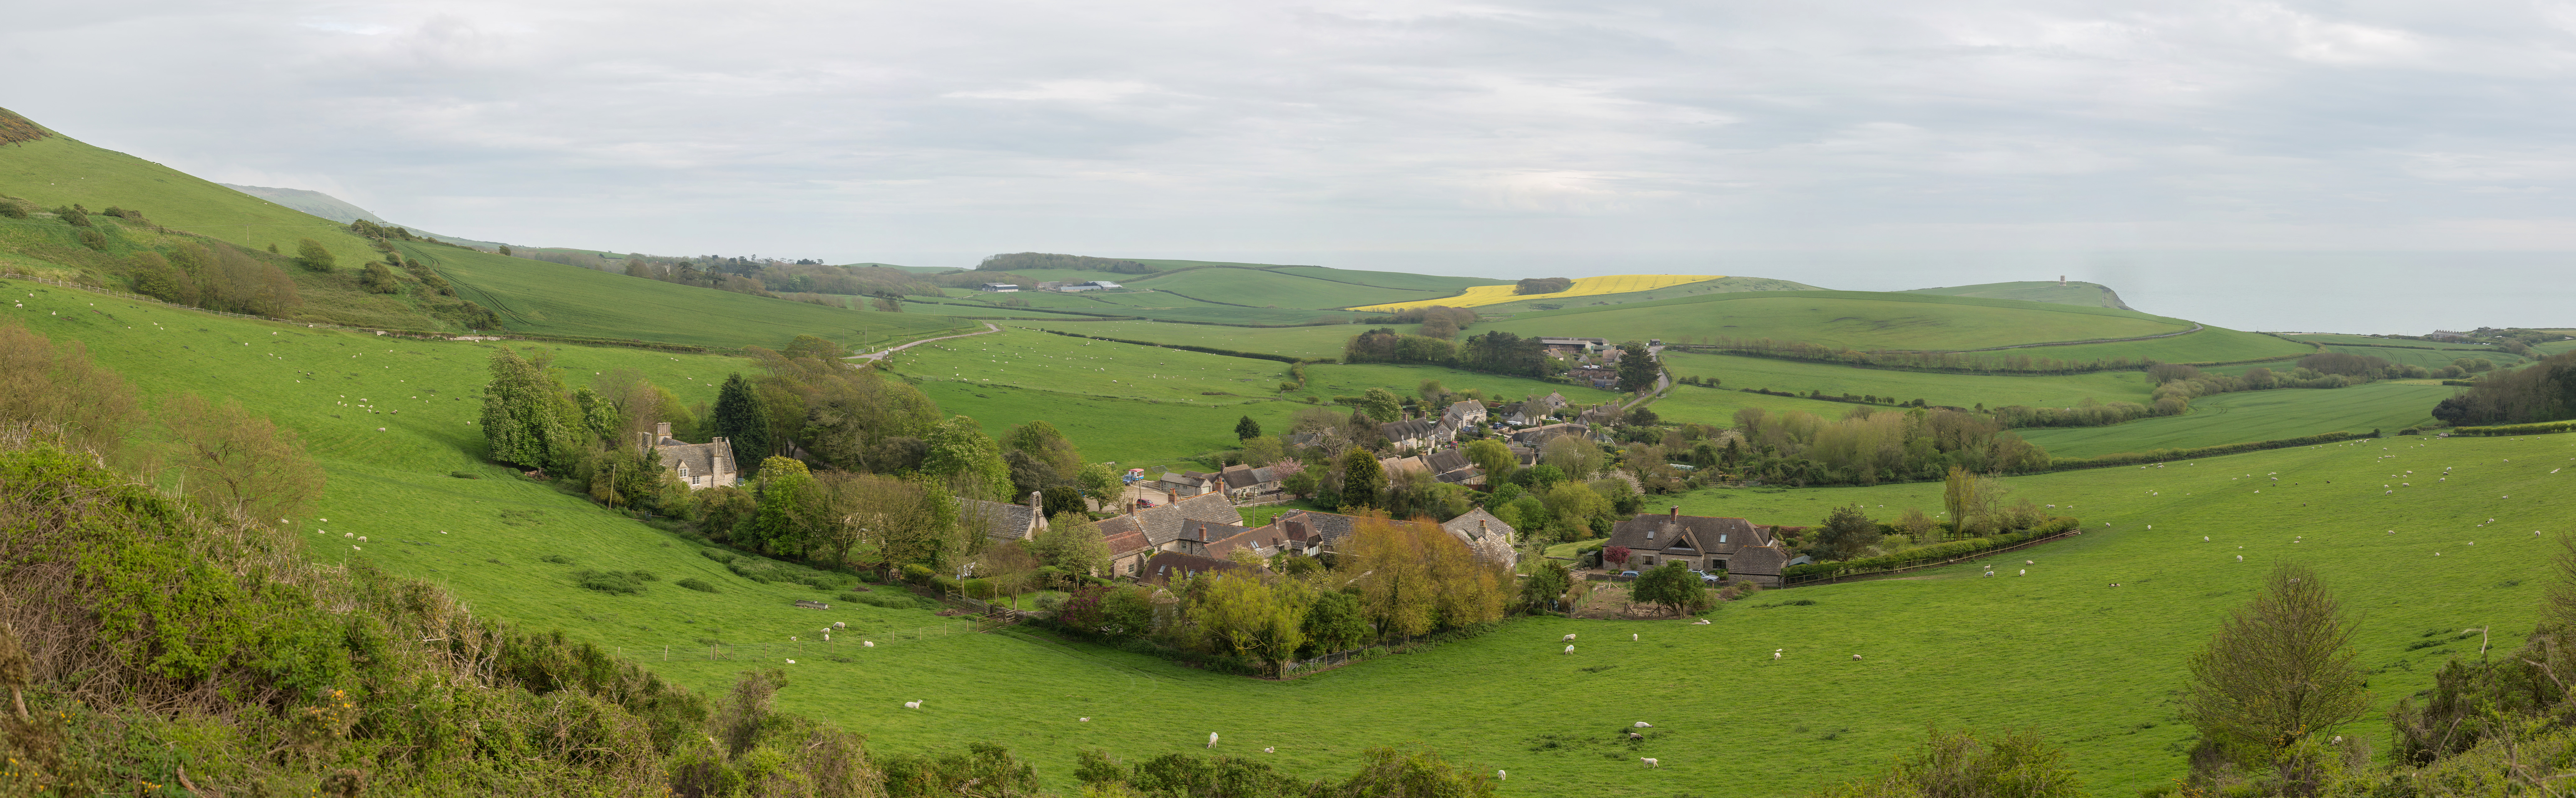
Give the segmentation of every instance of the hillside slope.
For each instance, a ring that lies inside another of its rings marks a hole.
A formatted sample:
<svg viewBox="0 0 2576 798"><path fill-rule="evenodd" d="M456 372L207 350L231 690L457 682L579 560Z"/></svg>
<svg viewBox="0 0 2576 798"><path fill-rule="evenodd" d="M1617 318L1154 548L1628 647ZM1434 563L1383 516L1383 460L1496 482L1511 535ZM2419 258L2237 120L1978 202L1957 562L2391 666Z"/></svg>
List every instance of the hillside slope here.
<svg viewBox="0 0 2576 798"><path fill-rule="evenodd" d="M0 149L0 184L7 192L50 208L78 203L94 210L114 206L139 210L154 223L219 239L252 250L276 245L291 254L300 238L312 238L325 246L344 264L353 266L375 257L369 243L337 223L127 154L100 148L57 134Z"/></svg>
<svg viewBox="0 0 2576 798"><path fill-rule="evenodd" d="M381 225L394 224L362 208L323 192L300 189L241 185L225 183L216 184L299 211L345 224L361 218Z"/></svg>
<svg viewBox="0 0 2576 798"><path fill-rule="evenodd" d="M1916 289L1905 292L1950 296L1959 296L2055 303L2131 310L2110 287L2086 282L2018 281L1963 286Z"/></svg>

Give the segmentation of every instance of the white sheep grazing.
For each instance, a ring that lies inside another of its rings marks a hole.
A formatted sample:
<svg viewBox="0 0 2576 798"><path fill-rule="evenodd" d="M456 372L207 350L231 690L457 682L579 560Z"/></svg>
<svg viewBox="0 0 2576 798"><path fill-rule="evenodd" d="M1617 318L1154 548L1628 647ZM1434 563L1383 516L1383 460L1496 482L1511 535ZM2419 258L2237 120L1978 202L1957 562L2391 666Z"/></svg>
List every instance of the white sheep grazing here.
<svg viewBox="0 0 2576 798"><path fill-rule="evenodd" d="M1639 636L1632 632L1632 642L1638 640Z"/></svg>
<svg viewBox="0 0 2576 798"><path fill-rule="evenodd" d="M1497 781L1507 781L1507 771L1498 769L1497 774Z"/></svg>
<svg viewBox="0 0 2576 798"><path fill-rule="evenodd" d="M920 700L905 702L903 706L909 709L921 709L922 703Z"/></svg>
<svg viewBox="0 0 2576 798"><path fill-rule="evenodd" d="M2027 569L2022 569L2018 572L2017 576L2027 576Z"/></svg>
<svg viewBox="0 0 2576 798"><path fill-rule="evenodd" d="M1854 654L1852 657L1853 660L1858 661L1862 659L1862 655Z"/></svg>
<svg viewBox="0 0 2576 798"><path fill-rule="evenodd" d="M1077 722L1089 722L1091 719L1087 717L1080 717Z"/></svg>
<svg viewBox="0 0 2576 798"><path fill-rule="evenodd" d="M1776 661L1780 660L1785 649L1776 649L1774 653L1774 660Z"/></svg>
<svg viewBox="0 0 2576 798"><path fill-rule="evenodd" d="M1651 768L1659 767L1659 763L1657 759L1653 758L1646 758L1640 757L1644 767Z"/></svg>
<svg viewBox="0 0 2576 798"><path fill-rule="evenodd" d="M786 659L786 664L795 664L796 660L792 659Z"/></svg>
<svg viewBox="0 0 2576 798"><path fill-rule="evenodd" d="M862 641L863 647L874 647L875 645L873 641Z"/></svg>
<svg viewBox="0 0 2576 798"><path fill-rule="evenodd" d="M1574 652L1574 646L1570 644L1564 648L1562 653L1569 655Z"/></svg>
<svg viewBox="0 0 2576 798"><path fill-rule="evenodd" d="M1562 641L1565 642L1570 642L1576 639L1576 634L1569 633L1563 636Z"/></svg>
<svg viewBox="0 0 2576 798"><path fill-rule="evenodd" d="M1218 741L1219 737L1217 733L1211 732L1209 736L1208 742L1206 747L1210 749L1214 748Z"/></svg>
<svg viewBox="0 0 2576 798"><path fill-rule="evenodd" d="M1695 621L1693 625L1709 625L1713 622L1705 618Z"/></svg>
<svg viewBox="0 0 2576 798"><path fill-rule="evenodd" d="M1651 728L1651 724L1644 721L1638 721L1633 724L1633 728Z"/></svg>
<svg viewBox="0 0 2576 798"><path fill-rule="evenodd" d="M1275 753L1275 747L1265 747L1263 750L1264 753Z"/></svg>
<svg viewBox="0 0 2576 798"><path fill-rule="evenodd" d="M838 629L846 629L846 622L836 622L833 624L833 628Z"/></svg>
<svg viewBox="0 0 2576 798"><path fill-rule="evenodd" d="M2240 562L2244 561L2244 555L2237 555L2236 560Z"/></svg>

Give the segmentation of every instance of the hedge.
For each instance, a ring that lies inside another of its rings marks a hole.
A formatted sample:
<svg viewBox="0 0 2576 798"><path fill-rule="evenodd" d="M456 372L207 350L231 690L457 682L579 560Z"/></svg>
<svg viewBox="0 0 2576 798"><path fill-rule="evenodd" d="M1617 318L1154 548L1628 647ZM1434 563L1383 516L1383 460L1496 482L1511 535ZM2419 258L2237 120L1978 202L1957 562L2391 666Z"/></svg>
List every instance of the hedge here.
<svg viewBox="0 0 2576 798"><path fill-rule="evenodd" d="M2541 434L2576 431L2576 420L2564 420L2562 421L2529 423L2525 424L2469 427L2463 427L2453 430L2454 435L2487 436Z"/></svg>
<svg viewBox="0 0 2576 798"><path fill-rule="evenodd" d="M2055 459L2041 472L2143 464L2330 443L2356 437L2352 432L2338 431L2297 438L2183 449L2161 449L2140 453L2119 453L2090 458L2075 458Z"/></svg>
<svg viewBox="0 0 2576 798"><path fill-rule="evenodd" d="M1270 360L1294 364L1319 363L1336 363L1334 358L1303 358L1267 353L1258 353L1192 345L1176 344L1088 335L1063 331L1042 329L1038 331L1064 336L1181 350L1227 356Z"/></svg>
<svg viewBox="0 0 2576 798"><path fill-rule="evenodd" d="M2033 529L2022 532L1952 541L1908 549L1884 555L1843 561L1804 564L1785 568L1781 576L1784 580L1808 575L1861 573L1891 570L1929 562L1954 559L1992 548L2010 545L2070 530L2081 524L2077 518L2058 516L2049 519Z"/></svg>

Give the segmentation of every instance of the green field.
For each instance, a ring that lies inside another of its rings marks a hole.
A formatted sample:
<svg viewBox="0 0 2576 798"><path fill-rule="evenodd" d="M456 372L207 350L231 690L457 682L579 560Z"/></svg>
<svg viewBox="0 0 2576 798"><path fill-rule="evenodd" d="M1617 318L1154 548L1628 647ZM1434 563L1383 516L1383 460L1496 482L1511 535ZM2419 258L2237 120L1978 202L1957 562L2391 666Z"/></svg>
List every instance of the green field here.
<svg viewBox="0 0 2576 798"><path fill-rule="evenodd" d="M2189 322L2126 311L2064 305L1908 294L1816 291L1723 293L1591 310L1582 308L1521 314L1509 320L1478 326L1530 336L1595 336L1617 340L1662 338L1668 341L1691 342L1715 338L1770 339L1866 349L1961 350L2018 344L2156 335L2189 330Z"/></svg>
<svg viewBox="0 0 2576 798"><path fill-rule="evenodd" d="M2491 352L2500 350L2492 345L2461 342L2426 341L2407 339L2395 339L2353 334L2313 333L2285 333L2283 337L2332 345L2426 347Z"/></svg>
<svg viewBox="0 0 2576 798"><path fill-rule="evenodd" d="M1449 292L1380 288L1330 280L1298 273L1253 269L1216 267L1193 269L1156 275L1133 286L1184 295L1195 299L1256 307L1307 309L1327 309L1438 298Z"/></svg>
<svg viewBox="0 0 2576 798"><path fill-rule="evenodd" d="M2384 359L2400 365L2416 365L2438 370L2461 358L2486 359L2500 368L2509 368L2528 362L2524 357L2505 352L2492 350L2428 349L2401 348L2384 346L2361 346L2327 345L2327 351Z"/></svg>
<svg viewBox="0 0 2576 798"><path fill-rule="evenodd" d="M1483 278L1340 269L1317 266L1284 266L1273 269L1282 273L1383 288L1434 292L1443 295L1452 294L1471 286L1507 284L1514 281Z"/></svg>
<svg viewBox="0 0 2576 798"><path fill-rule="evenodd" d="M1018 321L1010 326L1056 330L1103 337L1209 347L1238 351L1306 358L1339 358L1352 337L1371 328L1352 325L1323 325L1265 328L1255 328L1139 321L1068 321Z"/></svg>
<svg viewBox="0 0 2576 798"><path fill-rule="evenodd" d="M1978 297L2125 309L2129 309L2111 287L2085 282L2019 281L1962 286L1916 289L1905 292L1935 295Z"/></svg>
<svg viewBox="0 0 2576 798"><path fill-rule="evenodd" d="M2269 367L2281 367L2295 358L2313 352L2312 348L2272 336L2205 325L2203 330L2186 335L2149 341L2020 348L1993 353L2083 361L2122 357L2155 359L2161 362L2188 363L2217 363L2274 358L2287 359L2268 363Z"/></svg>
<svg viewBox="0 0 2576 798"><path fill-rule="evenodd" d="M2231 393L2195 399L2192 411L2186 415L2139 420L2105 427L2019 429L2023 438L2059 457L2083 457L2166 448L2187 448L2293 438L2341 430L2365 435L2375 428L2393 436L2399 429L2431 423L2430 409L2459 389L2433 385L2382 382L2340 389L2287 389Z"/></svg>
<svg viewBox="0 0 2576 798"><path fill-rule="evenodd" d="M1688 790L1707 795L1790 795L1872 770L1920 738L1924 725L2031 728L2064 747L2094 794L2125 795L2179 775L2189 734L2167 703L2188 655L2251 590L2268 562L2287 557L2317 568L2356 610L2360 653L2381 706L2427 685L2442 658L2476 651L2456 630L2490 624L2508 650L2530 625L2547 562L2530 530L2567 531L2566 511L2576 435L2441 440L2406 438L2248 454L2152 469L2102 469L2007 479L2008 487L2084 519L2090 534L2013 556L2030 575L1983 578L1966 566L1893 580L1770 592L1714 611L1715 625L1523 619L1483 637L1283 683L1219 676L1105 648L1011 633L889 637L896 630L952 631L928 612L842 605L825 612L789 609L788 600L826 595L738 580L674 538L476 460L475 403L452 398L481 384L484 345L393 340L105 302L88 314L94 295L13 285L30 304L7 312L57 339L75 339L150 392L190 389L244 399L305 434L333 481L310 527L317 560L364 556L395 572L447 585L480 612L598 642L697 689L717 689L748 666L792 668L780 705L868 733L873 750L899 753L998 738L1036 763L1050 787L1070 787L1073 751L1102 746L1129 760L1201 749L1210 730L1224 734L1220 753L1256 756L1308 777L1344 773L1361 747L1430 744L1452 760L1513 770L1504 794L1583 796ZM1854 501L1884 520L1911 506L1938 509L1939 484L1858 488L1700 491L1680 498L1685 513L1742 516L1760 523L1814 524L1831 506ZM568 373L634 365L693 401L742 360L565 346L557 363ZM576 567L643 569L662 577L638 597L575 589L561 573ZM831 648L786 641L835 619L860 627ZM709 663L699 640L770 644ZM1657 725L1637 752L1611 740L1637 719ZM670 587L682 575L717 583L714 596ZM1717 689L1610 690L1704 679ZM2338 732L2380 739L2386 727L2375 717ZM2350 398L2365 388L2263 392ZM2389 478L2458 467L2449 482ZM402 415L373 415L339 404L359 398ZM1102 402L1227 415L1225 408ZM1154 351L1162 368L1177 372L1183 353ZM1574 656L1557 653L1564 633L1582 634ZM547 553L572 557L575 567L534 561ZM1153 418L1116 419L1156 435ZM1767 397L1683 387L1676 393ZM1639 755L1659 757L1661 770L1639 769ZM2383 497L2381 483L2417 485Z"/></svg>
<svg viewBox="0 0 2576 798"><path fill-rule="evenodd" d="M1958 407L2023 405L2035 407L2071 407L2090 397L2105 402L2117 401L2146 402L2152 387L2144 371L2113 371L2074 375L2001 376L1954 374L1854 368L1828 364L1751 357L1666 351L1661 356L1672 375L1718 378L1728 388L1761 388L1807 393L1895 396L1900 402L1920 398L1932 404Z"/></svg>
<svg viewBox="0 0 2576 798"><path fill-rule="evenodd" d="M1033 330L1006 328L1003 332L927 344L905 350L893 358L892 368L908 377L1032 388L1055 393L1188 404L1232 404L1276 396L1279 383L1289 380L1286 363L1069 337Z"/></svg>
<svg viewBox="0 0 2576 798"><path fill-rule="evenodd" d="M716 347L762 346L779 349L799 334L816 335L857 348L874 348L963 328L963 321L927 314L896 314L845 309L680 285L545 262L444 247L402 244L406 257L425 261L458 287L459 294L499 313L512 331L578 337L627 338Z"/></svg>
<svg viewBox="0 0 2576 798"><path fill-rule="evenodd" d="M1760 394L1721 388L1715 389L1686 385L1676 385L1648 406L1666 424L1694 423L1725 428L1734 427L1734 412L1747 407L1758 407L1774 414L1794 410L1829 419L1839 418L1863 405Z"/></svg>
<svg viewBox="0 0 2576 798"><path fill-rule="evenodd" d="M1423 380L1438 380L1451 392L1479 389L1489 396L1517 401L1525 397L1560 393L1574 405L1593 405L1622 399L1622 394L1590 387L1546 382L1530 379L1430 366L1388 364L1308 365L1309 383L1305 392L1324 397L1358 395L1373 387L1387 388L1401 396L1413 396Z"/></svg>
<svg viewBox="0 0 2576 798"><path fill-rule="evenodd" d="M2532 530L2566 531L2567 475L2546 475L2576 436L2297 449L2214 459L2160 469L2105 469L2006 480L2017 492L2083 517L2090 534L2016 555L1995 579L1968 565L1895 579L1760 594L1711 613L1715 625L1527 619L1477 639L1282 683L1218 676L1096 646L1017 635L962 635L870 650L855 664L802 664L782 704L867 731L877 750L906 751L998 738L1034 760L1049 784L1068 785L1073 751L1099 746L1128 759L1200 750L1210 730L1223 734L1219 752L1255 756L1294 773L1332 774L1364 746L1425 743L1452 760L1512 770L1504 795L1664 794L1680 783L1701 795L1792 795L1872 770L1920 739L1926 724L1987 730L2026 726L2065 748L2093 795L2126 795L2180 776L2191 730L2174 719L2168 694L2182 684L2184 660L2255 587L2269 562L2285 558L2315 567L2344 597L2360 621L2355 639L2380 708L2426 685L2443 658L2477 651L2456 630L2490 624L2507 651L2530 626L2546 563ZM1910 506L1938 509L1939 484L1870 488L1702 491L1682 498L1684 513L1745 516L1759 523L1814 524L1833 505L1858 501L1883 520ZM2377 486L2388 470L2450 466L2472 477L2382 500ZM742 663L674 660L654 668L693 686L721 685ZM1610 739L1639 719L1659 730L1635 753ZM2276 473L2303 486L2252 493L2246 476ZM1702 682L1722 688L1635 692L1611 686ZM2386 725L2374 715L2339 732L2383 739ZM2367 527L2301 502L2368 513ZM1575 655L1559 654L1564 633L1579 634ZM1660 770L1640 770L1634 756L1659 757ZM2376 590L2401 583L2442 589ZM624 645L652 651L648 635Z"/></svg>

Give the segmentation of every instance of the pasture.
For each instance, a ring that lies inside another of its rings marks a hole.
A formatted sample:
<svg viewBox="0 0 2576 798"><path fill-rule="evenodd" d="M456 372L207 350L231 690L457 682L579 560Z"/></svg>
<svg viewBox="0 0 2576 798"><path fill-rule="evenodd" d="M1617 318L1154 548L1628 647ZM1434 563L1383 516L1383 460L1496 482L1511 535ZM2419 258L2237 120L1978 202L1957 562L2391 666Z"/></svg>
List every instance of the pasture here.
<svg viewBox="0 0 2576 798"><path fill-rule="evenodd" d="M2384 359L2396 364L2422 366L2437 371L2459 359L2486 359L2499 368L2511 368L2529 362L2521 356L2495 349L2477 350L2444 348L2440 349L2427 349L2387 346L2369 346L2328 344L2327 351Z"/></svg>
<svg viewBox="0 0 2576 798"><path fill-rule="evenodd" d="M1508 320L1479 325L1479 329L1499 329L1527 336L1595 336L1615 341L1661 339L1671 342L1700 342L1716 338L1769 339L1865 349L1960 350L2017 344L2156 335L2189 330L2190 323L2126 311L2065 305L1910 294L1846 292L1744 292L1707 295L1597 309L1580 308L1520 314ZM2027 352L2033 356L2070 357L2052 349ZM2148 348L2135 343L2118 345L2135 351Z"/></svg>
<svg viewBox="0 0 2576 798"><path fill-rule="evenodd" d="M1218 676L1090 644L1025 633L950 636L859 651L853 664L800 659L780 704L868 732L877 750L918 751L994 739L1033 759L1050 786L1068 787L1074 751L1102 747L1129 761L1169 752L1201 752L1209 731L1223 735L1217 752L1257 758L1302 775L1338 773L1363 746L1430 744L1452 760L1512 770L1504 795L1581 796L1625 794L1791 795L1867 772L1920 739L1924 726L2034 729L2064 748L2094 795L2128 795L2179 775L2190 733L2169 705L2187 658L2277 559L2316 567L2357 617L2356 643L2379 710L2426 685L2444 658L2476 653L2475 627L2492 627L2496 646L2511 649L2532 623L2549 544L2531 531L2567 532L2566 502L2576 435L2526 439L2402 440L2248 454L2151 468L2102 469L2007 479L2009 488L2084 519L2087 534L1998 560L1996 578L1969 564L1886 580L1761 593L1711 612L1715 624L1524 619L1479 638L1282 683ZM1859 488L1701 491L1681 498L1685 513L1744 516L1759 523L1814 524L1836 504L1859 503L1883 520L1910 506L1938 509L1939 484ZM674 660L649 666L693 686L713 687L757 663ZM2381 496L2387 473L2436 471L2457 465L2452 481ZM2376 714L2337 732L2382 742L2386 727ZM1639 719L1656 725L1633 750L1623 732ZM1574 655L1558 654L1564 633L1579 634ZM620 644L651 652L651 637L639 634ZM1636 756L1659 757L1660 770L1640 769Z"/></svg>
<svg viewBox="0 0 2576 798"><path fill-rule="evenodd" d="M941 316L860 311L687 286L563 265L440 246L397 244L407 258L426 262L457 287L459 295L495 310L513 331L563 336L634 339L727 348L755 345L779 349L801 334L817 335L857 349L871 349L964 328L967 323Z"/></svg>
<svg viewBox="0 0 2576 798"><path fill-rule="evenodd" d="M2430 409L2458 389L2439 386L2398 382L2380 382L2339 389L2285 389L2229 393L2195 399L2192 411L2184 415L2139 420L2103 427L2017 429L2017 433L2058 457L2080 457L2294 438L2341 430L2365 435L2375 428L2393 436L2399 429L2431 423Z"/></svg>
<svg viewBox="0 0 2576 798"><path fill-rule="evenodd" d="M1570 305L1592 307L1656 301L1717 293L1757 291L1797 291L1822 290L1812 286L1783 280L1755 277L1732 276L1624 293L1590 295L1574 300L1555 298L1563 295L1544 295L1477 307L1478 312L1489 316L1562 309Z"/></svg>
<svg viewBox="0 0 2576 798"><path fill-rule="evenodd" d="M1363 311L1392 312L1409 308L1442 305L1454 307L1474 307L1520 301L1543 301L1628 293L1719 279L1719 275L1610 275L1606 276L1575 278L1566 291L1542 294L1515 294L1515 284L1471 286L1454 295L1432 299L1387 303L1354 308Z"/></svg>
<svg viewBox="0 0 2576 798"><path fill-rule="evenodd" d="M292 255L299 239L312 237L332 252L344 268L352 268L376 256L366 241L335 222L280 205L134 156L99 148L60 135L0 149L0 183L7 186L5 193L27 198L48 209L77 202L97 212L111 206L139 210L155 224L205 235L253 250L275 245Z"/></svg>
<svg viewBox="0 0 2576 798"><path fill-rule="evenodd" d="M1987 354L2052 358L2064 360L2087 361L2125 357L2133 359L2152 358L2160 362L2189 363L2222 363L2273 358L2284 359L2252 364L2279 369L2288 367L2297 357L2314 352L2312 347L2268 335L2204 325L2200 331L2174 337L2142 341L2017 348Z"/></svg>
<svg viewBox="0 0 2576 798"><path fill-rule="evenodd" d="M2111 371L2069 375L1974 375L1857 368L1820 363L1666 350L1661 356L1672 375L1718 378L1728 388L1762 388L1797 392L1822 391L1829 395L1896 397L1900 402L1920 398L1932 404L1960 407L2024 405L2036 407L2071 407L2090 397L2104 402L2125 401L2145 403L2152 387L2146 374L2139 371Z"/></svg>
<svg viewBox="0 0 2576 798"><path fill-rule="evenodd" d="M780 706L864 731L877 751L918 751L997 739L1035 762L1050 787L1070 787L1073 752L1099 746L1127 760L1200 749L1210 731L1223 733L1219 753L1257 757L1309 777L1344 773L1363 746L1430 744L1452 760L1513 770L1505 795L1789 795L1869 771L1919 739L1924 725L2033 728L2063 747L2095 795L2128 794L2179 774L2189 733L2167 703L2189 655L2278 558L2315 566L2351 607L2379 709L2426 685L2441 660L2476 651L2458 629L2488 626L2507 649L2529 628L2546 565L2542 533L2566 532L2576 435L2483 439L2395 438L2174 463L2007 478L2008 488L2083 519L2087 534L2014 556L1995 578L1967 565L1894 579L1764 593L1711 612L1715 625L1525 619L1478 638L1282 683L1215 675L1093 645L1020 632L888 637L893 631L955 631L923 610L850 606L815 612L786 606L823 591L740 580L675 538L479 461L474 402L453 399L481 383L484 345L401 341L115 303L15 283L30 306L5 312L58 340L74 339L153 394L185 389L240 399L303 432L334 480L313 519L294 519L324 563L355 558L449 587L480 612L606 645L694 688L717 689L746 667L790 668ZM1938 509L1939 484L1858 488L1704 490L1678 498L1685 512L1811 525L1845 502L1886 520L1910 506ZM562 346L557 366L570 374L631 364L695 402L740 359ZM642 595L618 596L575 588L566 572L593 567L655 572ZM689 658L704 640L772 646L719 661ZM798 638L834 619L860 627L828 648ZM1646 742L1631 750L1621 733L1637 719L1656 724ZM2369 718L2338 732L2384 740L2384 722ZM1190 410L1232 417L1225 408L1117 402L1117 406ZM676 588L684 575L716 584L715 595ZM1579 633L1575 655L1558 654L1563 633ZM1639 769L1635 756L1659 757L1662 769ZM2339 395L2370 388L2268 393Z"/></svg>
<svg viewBox="0 0 2576 798"><path fill-rule="evenodd" d="M1324 279L1312 272L1290 272L1244 268L1212 267L1157 274L1135 287L1175 293L1201 300L1260 308L1305 309L1331 309L1357 305L1431 299L1441 295L1439 291L1392 289Z"/></svg>
<svg viewBox="0 0 2576 798"><path fill-rule="evenodd" d="M2057 281L2018 281L1961 286L1915 289L1904 292L1948 296L1962 296L2077 305L2084 306L2129 309L2110 287L2088 282L2070 282L2062 285Z"/></svg>
<svg viewBox="0 0 2576 798"><path fill-rule="evenodd" d="M1005 328L1002 332L919 345L893 356L891 368L907 377L1037 389L1055 393L1188 404L1236 404L1246 398L1275 397L1279 383L1290 380L1287 363L1070 337L1033 330Z"/></svg>
<svg viewBox="0 0 2576 798"><path fill-rule="evenodd" d="M1839 418L1864 405L1752 393L1726 388L1716 389L1677 384L1668 389L1664 395L1647 406L1666 424L1693 423L1728 428L1734 427L1734 413L1743 408L1758 407L1772 413L1800 411L1828 419Z"/></svg>
<svg viewBox="0 0 2576 798"><path fill-rule="evenodd" d="M1085 335L1196 346L1304 358L1339 358L1352 337L1373 327L1342 324L1262 328L1141 321L1066 321L1017 321L1008 326L1065 331Z"/></svg>
<svg viewBox="0 0 2576 798"><path fill-rule="evenodd" d="M1320 364L1307 366L1309 383L1304 393L1323 397L1360 395L1370 388L1383 387L1402 396L1414 396L1423 380L1438 380L1450 391L1479 390L1490 396L1514 402L1527 397L1559 393L1575 405L1592 405L1621 400L1624 395L1591 387L1542 382L1537 380L1430 366L1389 364Z"/></svg>

